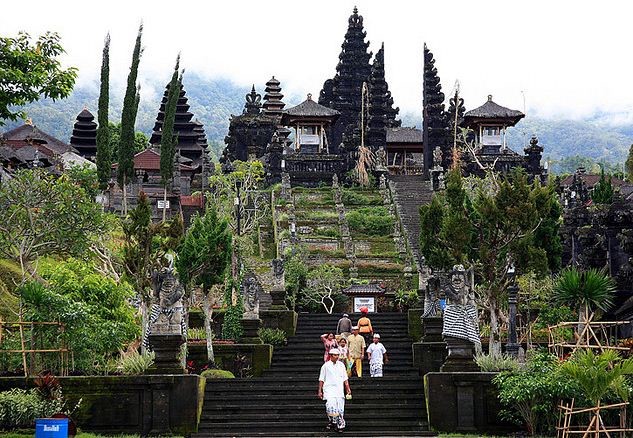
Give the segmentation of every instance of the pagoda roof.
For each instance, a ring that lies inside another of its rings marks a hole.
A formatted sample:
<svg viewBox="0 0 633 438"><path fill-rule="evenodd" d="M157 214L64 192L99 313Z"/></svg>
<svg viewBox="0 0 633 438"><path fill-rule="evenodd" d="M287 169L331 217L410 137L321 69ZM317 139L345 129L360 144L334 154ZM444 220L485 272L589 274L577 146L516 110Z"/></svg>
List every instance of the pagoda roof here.
<svg viewBox="0 0 633 438"><path fill-rule="evenodd" d="M560 181L560 187L569 187L573 184L574 176L581 179L584 183L588 189L593 189L597 185L601 178L601 174L594 174L580 173L576 172L575 174L569 175ZM621 179L614 176L610 176L612 186L616 188L623 186L625 183L625 181Z"/></svg>
<svg viewBox="0 0 633 438"><path fill-rule="evenodd" d="M311 94L309 94L306 100L298 105L287 109L283 112L284 116L294 117L292 118L301 117L326 118L332 119L336 118L340 115L339 111L323 106L312 100Z"/></svg>
<svg viewBox="0 0 633 438"><path fill-rule="evenodd" d="M474 123L488 120L507 121L514 125L525 116L522 112L504 107L492 101L492 95L488 95L488 100L481 106L472 110L468 111L464 114L464 120L467 125Z"/></svg>
<svg viewBox="0 0 633 438"><path fill-rule="evenodd" d="M385 293L385 288L376 283L372 283L370 284L354 284L346 288L341 291L346 295L381 295Z"/></svg>
<svg viewBox="0 0 633 438"><path fill-rule="evenodd" d="M15 140L27 142L31 141L43 144L56 155L60 155L68 151L76 152L76 150L70 145L42 131L32 124L25 123L25 124L4 133L2 137L6 140Z"/></svg>
<svg viewBox="0 0 633 438"><path fill-rule="evenodd" d="M386 143L414 143L423 144L423 135L422 130L414 127L397 127L393 128L388 128L387 130Z"/></svg>
<svg viewBox="0 0 633 438"><path fill-rule="evenodd" d="M90 121L94 120L94 115L86 108L85 108L78 114L77 119L80 120L85 120Z"/></svg>

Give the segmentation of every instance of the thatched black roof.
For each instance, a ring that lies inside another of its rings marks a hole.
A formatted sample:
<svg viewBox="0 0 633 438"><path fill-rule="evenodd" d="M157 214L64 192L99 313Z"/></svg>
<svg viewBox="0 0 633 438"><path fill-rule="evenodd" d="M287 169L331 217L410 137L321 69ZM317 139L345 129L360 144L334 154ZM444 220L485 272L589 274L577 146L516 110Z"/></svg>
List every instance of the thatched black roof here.
<svg viewBox="0 0 633 438"><path fill-rule="evenodd" d="M338 117L340 115L339 111L323 106L312 100L311 94L308 94L307 100L298 105L290 108L284 111L284 116L297 117L311 117L334 118Z"/></svg>
<svg viewBox="0 0 633 438"><path fill-rule="evenodd" d="M492 95L488 95L488 101L481 106L472 110L468 111L464 114L464 120L467 126L474 122L489 120L504 120L511 123L513 125L525 116L523 113L517 110L513 110L499 105L492 101Z"/></svg>
<svg viewBox="0 0 633 438"><path fill-rule="evenodd" d="M423 143L423 135L422 130L418 129L414 127L397 127L395 128L387 128L387 134L386 139L387 143Z"/></svg>
<svg viewBox="0 0 633 438"><path fill-rule="evenodd" d="M346 295L381 295L385 293L385 288L375 283L370 284L354 284L346 288L341 291Z"/></svg>

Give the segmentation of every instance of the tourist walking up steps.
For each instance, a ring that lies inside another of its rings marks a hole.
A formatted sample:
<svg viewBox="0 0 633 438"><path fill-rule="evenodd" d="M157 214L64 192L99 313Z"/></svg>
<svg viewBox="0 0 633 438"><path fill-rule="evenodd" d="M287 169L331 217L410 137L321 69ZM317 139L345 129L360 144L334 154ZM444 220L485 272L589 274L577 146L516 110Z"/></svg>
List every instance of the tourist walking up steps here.
<svg viewBox="0 0 633 438"><path fill-rule="evenodd" d="M367 315L368 311L367 307L362 307L360 310L362 315L357 324L360 334L365 338L366 344L372 343L373 332L373 328L370 320Z"/></svg>
<svg viewBox="0 0 633 438"><path fill-rule="evenodd" d="M352 334L348 337L347 341L350 359L356 372L356 374L359 378L362 377L362 361L366 345L365 340L360 334L359 336L359 329L357 325L352 328Z"/></svg>
<svg viewBox="0 0 633 438"><path fill-rule="evenodd" d="M336 348L332 348L329 352L329 360L323 364L320 370L318 392L318 398L325 400L326 412L328 419L327 430L335 429L338 432L343 432L345 427L344 412L346 393L348 399L351 399L351 392L345 367L342 362L338 361L340 351Z"/></svg>
<svg viewBox="0 0 633 438"><path fill-rule="evenodd" d="M380 341L380 334L374 334L373 339L373 343L367 347L367 353L370 369L370 377L383 377L383 363L387 363L388 359L386 350L384 346Z"/></svg>
<svg viewBox="0 0 633 438"><path fill-rule="evenodd" d="M346 313L345 312L339 320L337 325L336 334L341 336L346 339L351 333L352 322L351 321L348 314Z"/></svg>
<svg viewBox="0 0 633 438"><path fill-rule="evenodd" d="M321 335L321 337L320 338L324 346L325 351L324 352L324 362L327 362L329 359L329 352L331 348L334 348L338 346L335 337L333 333L328 333Z"/></svg>

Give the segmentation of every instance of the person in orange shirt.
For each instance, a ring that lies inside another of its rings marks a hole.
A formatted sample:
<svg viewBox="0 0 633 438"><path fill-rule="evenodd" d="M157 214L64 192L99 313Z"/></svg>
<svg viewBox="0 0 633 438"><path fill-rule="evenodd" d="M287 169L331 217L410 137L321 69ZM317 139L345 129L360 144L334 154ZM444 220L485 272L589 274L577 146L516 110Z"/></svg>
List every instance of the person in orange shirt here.
<svg viewBox="0 0 633 438"><path fill-rule="evenodd" d="M359 332L361 336L365 339L367 345L371 344L373 337L373 328L370 320L367 316L369 310L365 307L360 309L362 315L357 324L359 328Z"/></svg>

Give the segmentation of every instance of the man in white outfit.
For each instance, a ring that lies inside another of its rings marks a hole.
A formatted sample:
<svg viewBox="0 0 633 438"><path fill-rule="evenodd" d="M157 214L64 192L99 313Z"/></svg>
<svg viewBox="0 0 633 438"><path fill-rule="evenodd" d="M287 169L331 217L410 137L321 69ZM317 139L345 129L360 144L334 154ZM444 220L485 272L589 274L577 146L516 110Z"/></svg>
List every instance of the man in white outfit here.
<svg viewBox="0 0 633 438"><path fill-rule="evenodd" d="M380 341L380 334L374 334L373 339L373 343L369 345L366 350L370 367L370 377L383 377L383 363L387 363L388 359L384 345Z"/></svg>
<svg viewBox="0 0 633 438"><path fill-rule="evenodd" d="M320 372L319 378L318 397L326 401L326 412L328 419L327 429L329 430L333 427L339 432L343 431L345 427L344 412L345 398L347 393L347 398L351 398L351 391L345 366L343 363L338 361L340 351L336 348L332 348L329 352L329 360L322 365Z"/></svg>

